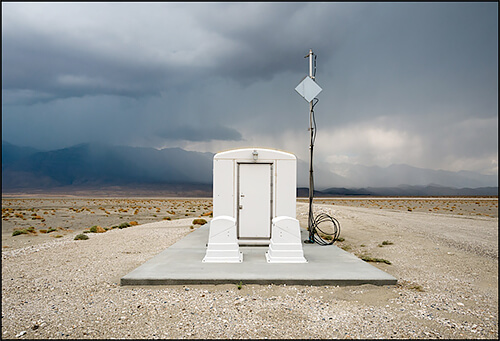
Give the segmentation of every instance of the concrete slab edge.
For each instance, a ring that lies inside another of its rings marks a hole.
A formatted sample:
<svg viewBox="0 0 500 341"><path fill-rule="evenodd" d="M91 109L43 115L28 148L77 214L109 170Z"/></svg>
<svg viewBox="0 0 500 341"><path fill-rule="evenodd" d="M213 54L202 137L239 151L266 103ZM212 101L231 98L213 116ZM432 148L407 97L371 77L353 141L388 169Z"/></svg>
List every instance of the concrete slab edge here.
<svg viewBox="0 0 500 341"><path fill-rule="evenodd" d="M120 285L125 286L163 285L187 285L210 284L238 284L240 281L244 284L252 284L267 285L271 284L278 285L284 284L289 285L306 285L321 286L325 285L336 286L353 286L367 284L378 285L376 286L397 285L397 279L332 279L334 280L325 279L311 280L289 279L285 280L275 279L271 280L267 279L251 279L245 280L244 278L232 279L157 279L139 279L121 278Z"/></svg>

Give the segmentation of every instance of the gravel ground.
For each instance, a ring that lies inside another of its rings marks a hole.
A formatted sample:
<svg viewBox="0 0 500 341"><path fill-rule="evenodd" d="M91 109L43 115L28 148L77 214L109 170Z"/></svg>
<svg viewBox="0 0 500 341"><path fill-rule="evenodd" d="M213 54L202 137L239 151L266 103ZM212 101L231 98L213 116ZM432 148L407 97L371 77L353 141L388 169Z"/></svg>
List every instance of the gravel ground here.
<svg viewBox="0 0 500 341"><path fill-rule="evenodd" d="M73 241L76 231L66 233L63 237L30 244L12 244L2 252L2 338L249 338L498 338L498 217L445 214L325 204L315 204L315 211L332 213L342 224L341 235L345 240L336 245L358 256L367 255L388 260L392 263L370 263L398 278L398 286L379 286L368 285L341 287L329 286L243 285L240 291L237 284L211 285L120 287L119 279L192 231L192 217L109 230L105 233L88 233L89 240ZM297 203L297 215L303 227L307 219L307 204ZM24 235L13 238L37 239Z"/></svg>

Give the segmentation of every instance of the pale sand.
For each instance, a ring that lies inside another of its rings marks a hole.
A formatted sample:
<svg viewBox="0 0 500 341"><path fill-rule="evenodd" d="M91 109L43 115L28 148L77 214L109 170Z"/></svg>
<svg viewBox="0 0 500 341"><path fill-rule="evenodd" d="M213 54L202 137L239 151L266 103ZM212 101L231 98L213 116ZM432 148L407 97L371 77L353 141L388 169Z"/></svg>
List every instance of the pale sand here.
<svg viewBox="0 0 500 341"><path fill-rule="evenodd" d="M119 279L190 232L193 218L211 210L211 200L204 199L176 202L179 219L110 230L101 234L89 233L90 240L74 241L74 236L95 222L98 210L92 209L71 213L58 202L49 203L41 199L28 205L47 205L38 211L54 218L66 220L69 228L46 234L11 236L7 230L16 227L3 225L15 219L2 220L2 338L326 338L498 338L498 199L475 199L467 203L469 209L455 214L450 207L445 214L433 212L446 210L446 202L442 201L439 210L429 211L407 208L368 206L368 200L353 206L339 205L339 201L315 204L315 212L332 213L341 222L341 235L346 241L336 244L358 256L365 255L389 260L392 264L370 263L398 278L399 285L378 287L370 285L347 287L315 286L252 285L244 283L240 291L236 285L215 285L140 287L119 287ZM122 204L136 207L117 217L101 217L103 226L136 219L141 223L147 223L149 218L162 218L175 202L144 202ZM307 203L298 203L297 216L304 227L307 220ZM151 217L150 205L160 207L161 216ZM3 198L2 208L12 207L16 201ZM384 241L391 241L392 245L379 246ZM51 237L53 233L62 234L61 238ZM29 221L16 218L19 224ZM105 202L95 201L97 208ZM144 206L134 215L137 206ZM182 219L182 213L191 215ZM118 202L108 203L117 207Z"/></svg>

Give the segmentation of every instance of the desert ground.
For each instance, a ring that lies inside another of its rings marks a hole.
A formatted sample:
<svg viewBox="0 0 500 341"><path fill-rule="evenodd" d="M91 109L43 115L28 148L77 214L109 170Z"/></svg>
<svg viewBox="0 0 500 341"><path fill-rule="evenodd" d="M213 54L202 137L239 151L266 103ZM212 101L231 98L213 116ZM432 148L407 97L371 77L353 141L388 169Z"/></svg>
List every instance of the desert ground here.
<svg viewBox="0 0 500 341"><path fill-rule="evenodd" d="M212 200L204 198L119 198L2 196L2 339L49 338L383 338L437 338L494 339L498 338L498 198L319 198L314 201L314 213L325 212L337 218L341 225L341 240L334 244L361 258L371 257L380 261L369 263L396 277L399 284L392 286L299 286L246 284L122 287L119 279L196 229L195 219L211 220ZM297 199L297 215L302 227L307 228L307 199ZM88 240L73 240L78 233L88 236Z"/></svg>

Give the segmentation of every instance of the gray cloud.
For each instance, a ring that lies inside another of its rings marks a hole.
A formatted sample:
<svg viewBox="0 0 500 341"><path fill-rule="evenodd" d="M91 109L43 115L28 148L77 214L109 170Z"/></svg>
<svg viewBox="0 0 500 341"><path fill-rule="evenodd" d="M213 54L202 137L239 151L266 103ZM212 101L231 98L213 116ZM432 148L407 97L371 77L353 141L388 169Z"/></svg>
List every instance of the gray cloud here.
<svg viewBox="0 0 500 341"><path fill-rule="evenodd" d="M238 141L242 139L241 134L237 130L222 126L197 127L189 126L177 126L175 127L170 127L157 131L156 135L168 140L201 141L224 140L225 141Z"/></svg>
<svg viewBox="0 0 500 341"><path fill-rule="evenodd" d="M53 148L91 141L158 147L178 146L213 152L240 146L261 145L288 150L307 160L308 150L308 104L292 90L308 71L308 61L303 58L311 47L317 55L317 81L323 89L316 110L318 129L317 160L385 165L404 162L414 166L450 170L469 169L493 174L498 172L498 4L489 3L257 3L2 3L2 139L18 144Z"/></svg>

